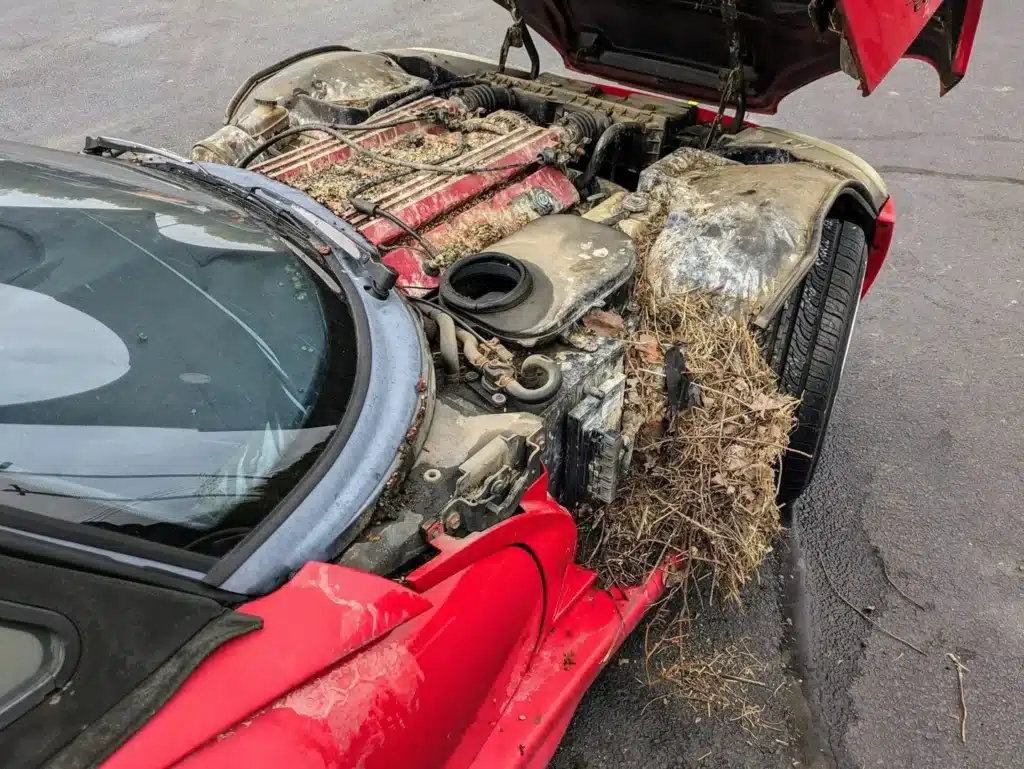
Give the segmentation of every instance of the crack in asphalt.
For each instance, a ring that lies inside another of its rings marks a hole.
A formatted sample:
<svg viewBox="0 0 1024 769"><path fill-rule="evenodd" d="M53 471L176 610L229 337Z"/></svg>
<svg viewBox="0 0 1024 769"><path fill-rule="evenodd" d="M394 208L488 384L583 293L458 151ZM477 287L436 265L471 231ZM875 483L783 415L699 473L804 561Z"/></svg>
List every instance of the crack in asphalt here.
<svg viewBox="0 0 1024 769"><path fill-rule="evenodd" d="M1008 176L939 171L935 170L891 165L878 165L874 169L884 176L886 174L902 174L925 177L932 177L963 181L983 183L1001 183L1017 185L1024 185L1024 179Z"/></svg>

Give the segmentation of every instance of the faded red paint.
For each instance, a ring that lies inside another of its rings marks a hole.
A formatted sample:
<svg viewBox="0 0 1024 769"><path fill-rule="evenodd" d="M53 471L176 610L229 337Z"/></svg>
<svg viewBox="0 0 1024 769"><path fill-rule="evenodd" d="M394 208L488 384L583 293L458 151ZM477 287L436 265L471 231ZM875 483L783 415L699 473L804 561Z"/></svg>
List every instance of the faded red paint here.
<svg viewBox="0 0 1024 769"><path fill-rule="evenodd" d="M200 665L164 707L104 765L104 769L154 769L171 766L201 745L227 731L309 679L322 674L343 659L432 607L429 600L389 580L335 565L310 563L303 567L284 588L245 605L240 611L263 618L263 628L228 643Z"/></svg>
<svg viewBox="0 0 1024 769"><path fill-rule="evenodd" d="M103 769L378 769L409 765L422 769L494 769L545 766L587 686L663 589L660 572L647 585L625 592L596 590L593 573L573 564L577 532L571 515L548 495L546 474L525 494L520 514L486 532L460 541L443 535L434 540L441 553L409 577L410 590L390 581L327 564L308 564L281 590L242 608L264 618L265 628L226 645L207 660L159 714L104 765Z"/></svg>
<svg viewBox="0 0 1024 769"><path fill-rule="evenodd" d="M473 769L507 768L542 769L548 765L582 697L598 674L664 589L663 573L655 573L646 585L625 591L599 591L591 587L571 604L562 618L548 633L513 701L496 724L487 743L472 764Z"/></svg>
<svg viewBox="0 0 1024 769"><path fill-rule="evenodd" d="M450 165L483 167L513 167L485 173L470 173L466 175L435 177L434 183L421 192L422 181L414 178L377 202L412 228L418 229L523 172L525 166L535 162L540 152L556 147L561 139L560 130L533 128L514 132L492 142L501 151L481 152L482 148L454 161ZM346 216L372 243L384 245L407 236L405 231L387 219L380 217L365 221L358 216Z"/></svg>
<svg viewBox="0 0 1024 769"><path fill-rule="evenodd" d="M562 172L549 166L530 174L520 181L503 188L449 220L425 232L422 237L439 250L459 238L460 233L478 223L516 212L525 217L537 218L538 197L542 194L552 213L558 213L570 208L580 200L574 186ZM411 247L401 247L388 252L381 260L399 273L398 286L410 292L434 289L439 285L439 278L427 273L424 267L422 253Z"/></svg>
<svg viewBox="0 0 1024 769"><path fill-rule="evenodd" d="M510 180L527 172L543 151L557 147L563 138L560 129L530 126L515 129L465 153L447 164L481 168L512 166L499 171L451 176L427 172L415 173L381 195L368 194L376 204L418 231L445 215L479 200L450 221L440 224L425 235L439 249L458 234L459 228L515 209L527 216L537 217L541 212L560 213L578 202L578 193L563 172L547 166L529 174L520 181L508 185ZM300 173L347 161L352 155L351 148L331 137L258 165L252 169L278 180L286 180ZM439 285L438 277L428 273L415 247L403 247L387 252L382 260L399 272L398 286L412 293L431 290ZM384 217L368 217L348 208L338 213L377 246L387 245L409 237L403 229ZM361 146L380 149L411 130L444 131L439 125L417 121L405 125L353 135ZM454 111L458 109L454 104L431 96L399 110L370 119L367 124L413 118L427 109L442 107Z"/></svg>
<svg viewBox="0 0 1024 769"><path fill-rule="evenodd" d="M283 181L298 174L315 170L327 165L347 161L353 150L345 144L331 137L283 154L277 157L254 166L250 169L275 179ZM444 129L434 123L414 119L426 109L442 106L447 102L435 97L429 97L389 113L379 114L368 119L361 127L382 123L393 123L403 120L411 121L404 124L372 131L350 133L352 138L361 146L371 150L393 141L400 136L415 130L439 133Z"/></svg>

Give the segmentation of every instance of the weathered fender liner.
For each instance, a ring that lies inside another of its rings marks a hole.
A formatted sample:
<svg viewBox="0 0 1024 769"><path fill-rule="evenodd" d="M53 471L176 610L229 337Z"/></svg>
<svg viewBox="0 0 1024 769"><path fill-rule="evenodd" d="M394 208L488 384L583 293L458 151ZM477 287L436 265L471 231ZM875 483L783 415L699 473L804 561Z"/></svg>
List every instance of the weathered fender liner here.
<svg viewBox="0 0 1024 769"><path fill-rule="evenodd" d="M747 128L730 138L715 154L688 148L679 149L643 171L638 190L668 208L667 223L652 245L647 262L647 276L658 295L669 296L689 288L721 292L737 315L750 319L756 327L765 327L812 266L819 250L823 222L830 213L863 225L870 242L876 217L889 196L883 180L868 164L851 153L822 141L774 128Z"/></svg>

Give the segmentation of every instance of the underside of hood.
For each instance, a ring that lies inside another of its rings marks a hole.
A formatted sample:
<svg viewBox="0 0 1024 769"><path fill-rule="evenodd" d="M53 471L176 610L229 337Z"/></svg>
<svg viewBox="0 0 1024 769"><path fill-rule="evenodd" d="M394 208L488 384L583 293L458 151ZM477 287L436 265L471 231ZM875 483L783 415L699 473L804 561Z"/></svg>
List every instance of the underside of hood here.
<svg viewBox="0 0 1024 769"><path fill-rule="evenodd" d="M938 72L943 94L955 85L965 73L983 0L640 0L495 0L498 4L521 13L525 23L556 47L570 69L653 91L709 102L737 102L742 89L748 109L773 112L783 97L804 85L841 69L859 80L865 95L869 94L902 56L927 60Z"/></svg>

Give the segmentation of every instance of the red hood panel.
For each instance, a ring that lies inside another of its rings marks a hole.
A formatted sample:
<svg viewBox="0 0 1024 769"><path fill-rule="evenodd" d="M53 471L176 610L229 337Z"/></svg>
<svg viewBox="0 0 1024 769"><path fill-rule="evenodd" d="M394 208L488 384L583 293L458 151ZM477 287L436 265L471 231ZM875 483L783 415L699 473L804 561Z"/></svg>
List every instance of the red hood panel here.
<svg viewBox="0 0 1024 769"><path fill-rule="evenodd" d="M944 92L951 88L964 76L981 10L983 0L839 0L845 34L856 62L859 77L866 94L874 89L905 54L926 60L939 72Z"/></svg>
<svg viewBox="0 0 1024 769"><path fill-rule="evenodd" d="M649 90L710 102L719 102L731 68L730 43L734 31L741 43L748 108L773 112L783 97L804 85L841 69L844 35L864 92L869 94L902 56L927 60L938 71L944 92L955 85L964 75L983 0L766 0L513 0L528 25L559 50L569 68ZM512 0L494 0L507 8Z"/></svg>

